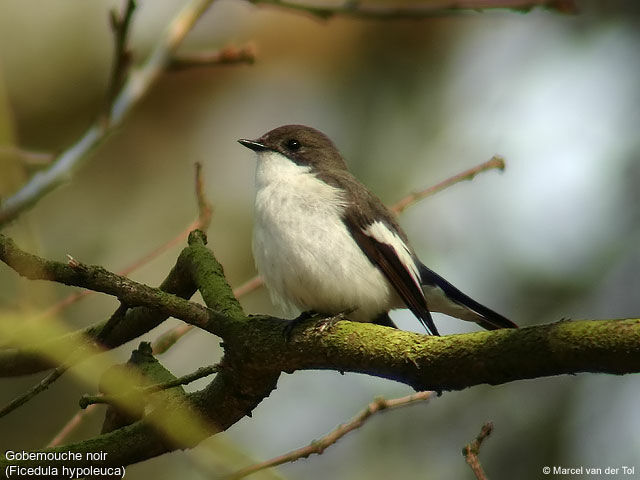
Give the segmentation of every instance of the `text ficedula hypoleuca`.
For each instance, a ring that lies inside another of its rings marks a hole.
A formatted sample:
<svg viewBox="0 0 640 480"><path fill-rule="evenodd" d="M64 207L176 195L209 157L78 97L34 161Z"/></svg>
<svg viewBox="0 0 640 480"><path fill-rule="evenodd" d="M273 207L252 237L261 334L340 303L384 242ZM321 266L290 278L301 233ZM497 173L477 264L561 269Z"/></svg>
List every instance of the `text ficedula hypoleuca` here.
<svg viewBox="0 0 640 480"><path fill-rule="evenodd" d="M256 140L238 140L257 154L255 211L253 249L256 265L274 301L284 307L327 314L347 313L347 318L354 321L369 322L396 327L388 315L390 309L409 308L431 334L439 335L429 311L441 312L460 319L475 322L487 329L516 328L514 323L472 299L420 262L391 212L348 171L345 161L330 139L318 130L300 125L287 125L272 130Z"/></svg>

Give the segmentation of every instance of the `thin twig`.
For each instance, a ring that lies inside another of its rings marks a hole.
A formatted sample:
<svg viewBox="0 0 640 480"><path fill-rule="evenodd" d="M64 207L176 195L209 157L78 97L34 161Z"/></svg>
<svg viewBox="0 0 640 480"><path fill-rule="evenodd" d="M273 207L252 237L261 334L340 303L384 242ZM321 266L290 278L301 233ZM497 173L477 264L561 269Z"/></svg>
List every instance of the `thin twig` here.
<svg viewBox="0 0 640 480"><path fill-rule="evenodd" d="M195 162L195 190L199 215L198 216L196 228L206 232L210 225L213 213L213 204L207 199L202 172L202 164L199 162Z"/></svg>
<svg viewBox="0 0 640 480"><path fill-rule="evenodd" d="M253 64L256 58L256 49L254 44L250 43L242 47L228 46L218 50L197 52L188 54L184 53L174 56L169 66L170 69L177 70L190 69L194 67L206 67L224 65L231 65L240 63Z"/></svg>
<svg viewBox="0 0 640 480"><path fill-rule="evenodd" d="M80 410L64 425L47 445L47 447L54 447L62 444L75 429L79 427L87 416L97 408L96 404L88 406L85 410Z"/></svg>
<svg viewBox="0 0 640 480"><path fill-rule="evenodd" d="M60 445L81 425L84 420L101 402L94 402L78 411L60 430L53 439L49 442L48 447L54 447ZM148 394L161 389L176 387L179 385L183 385L216 372L220 369L216 364L209 367L203 367L190 374L162 384L151 385L141 390L144 393Z"/></svg>
<svg viewBox="0 0 640 480"><path fill-rule="evenodd" d="M139 388L135 393L138 395L146 396L164 390L187 384L199 379L213 374L219 372L221 367L218 364L209 366L201 367L194 372L172 380L171 381L154 384ZM122 396L104 395L82 395L80 402L80 407L84 409L93 404L118 404Z"/></svg>
<svg viewBox="0 0 640 480"><path fill-rule="evenodd" d="M22 394L15 398L1 409L0 410L0 418L1 418L18 408L46 389L66 372L68 365L58 366L38 383Z"/></svg>
<svg viewBox="0 0 640 480"><path fill-rule="evenodd" d="M160 335L152 344L152 351L154 356L162 354L168 350L189 332L193 330L194 326L187 324L181 324L169 329Z"/></svg>
<svg viewBox="0 0 640 480"><path fill-rule="evenodd" d="M41 168L49 165L55 157L52 153L22 149L11 145L0 146L0 154L7 154L15 157L25 166L30 169Z"/></svg>
<svg viewBox="0 0 640 480"><path fill-rule="evenodd" d="M77 360L84 357L88 348L94 348L97 346L91 343L91 346L83 346L78 348L70 354L66 361L57 367L39 382L22 394L15 398L0 410L0 418L10 413L24 404L40 393L44 391L52 384L56 381L73 365L77 362Z"/></svg>
<svg viewBox="0 0 640 480"><path fill-rule="evenodd" d="M151 394L163 390L176 387L182 385L186 385L201 378L203 378L219 372L221 369L220 365L216 364L216 365L205 366L199 368L195 371L167 382L147 386L142 389L142 394Z"/></svg>
<svg viewBox="0 0 640 480"><path fill-rule="evenodd" d="M463 448L462 453L465 458L466 462L470 467L478 480L487 480L487 478L478 457L480 448L485 439L493 432L493 422L486 422L482 427L480 432L474 440Z"/></svg>
<svg viewBox="0 0 640 480"><path fill-rule="evenodd" d="M234 295L238 298L243 296L257 289L262 286L263 286L264 282L261 276L257 275L238 287L234 289Z"/></svg>
<svg viewBox="0 0 640 480"><path fill-rule="evenodd" d="M393 4L388 5L368 4L350 0L338 6L293 2L286 0L249 0L255 4L263 4L275 6L294 11L304 12L324 20L328 19L334 16L345 16L363 19L380 19L384 20L397 19L421 19L493 9L508 9L523 12L527 12L536 7L542 7L560 12L569 14L577 12L577 6L574 0L462 0L417 3L400 6Z"/></svg>
<svg viewBox="0 0 640 480"><path fill-rule="evenodd" d="M468 169L439 183L421 191L410 194L405 197L389 208L396 214L402 213L407 208L425 198L441 191L455 184L465 180L472 180L478 174L489 170L496 169L502 171L506 168L504 160L501 156L494 155L491 159L474 167Z"/></svg>
<svg viewBox="0 0 640 480"><path fill-rule="evenodd" d="M261 463L244 468L224 478L224 480L235 480L240 479L264 469L295 461L301 458L306 458L313 454L322 454L326 448L334 444L340 439L348 433L361 427L371 416L384 410L392 409L407 406L412 404L429 400L435 395L436 392L424 391L403 397L389 400L378 398L373 401L361 412L346 424L340 425L330 433L306 446L292 451Z"/></svg>
<svg viewBox="0 0 640 480"><path fill-rule="evenodd" d="M128 47L127 40L134 11L137 6L135 0L126 0L126 4L121 15L114 8L110 12L109 17L114 39L114 56L110 80L105 99L104 116L104 121L108 124L111 107L118 92L124 84L131 64L132 54Z"/></svg>

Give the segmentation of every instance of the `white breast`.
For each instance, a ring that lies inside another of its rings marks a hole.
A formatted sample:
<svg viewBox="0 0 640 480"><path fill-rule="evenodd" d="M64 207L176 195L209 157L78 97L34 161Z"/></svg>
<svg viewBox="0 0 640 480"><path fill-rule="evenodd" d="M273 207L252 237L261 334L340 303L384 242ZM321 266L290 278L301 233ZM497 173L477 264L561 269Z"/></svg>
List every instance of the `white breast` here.
<svg viewBox="0 0 640 480"><path fill-rule="evenodd" d="M259 152L256 174L255 222L253 240L253 253L258 270L263 277L274 301L289 310L313 310L324 313L335 313L352 310L351 320L369 321L379 314L388 310L396 299L395 294L386 280L361 251L340 218L346 204L340 190L320 180L311 172L310 167L297 165L278 152Z"/></svg>

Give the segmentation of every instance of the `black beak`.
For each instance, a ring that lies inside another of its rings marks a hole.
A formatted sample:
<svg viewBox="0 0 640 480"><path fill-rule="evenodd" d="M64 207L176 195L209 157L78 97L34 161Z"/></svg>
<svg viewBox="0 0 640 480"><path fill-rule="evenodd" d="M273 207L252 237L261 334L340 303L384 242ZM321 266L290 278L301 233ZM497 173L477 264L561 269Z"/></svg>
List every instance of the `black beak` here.
<svg viewBox="0 0 640 480"><path fill-rule="evenodd" d="M238 142L242 145L256 152L258 152L263 151L268 149L265 145L257 141L253 140L243 139L239 139Z"/></svg>

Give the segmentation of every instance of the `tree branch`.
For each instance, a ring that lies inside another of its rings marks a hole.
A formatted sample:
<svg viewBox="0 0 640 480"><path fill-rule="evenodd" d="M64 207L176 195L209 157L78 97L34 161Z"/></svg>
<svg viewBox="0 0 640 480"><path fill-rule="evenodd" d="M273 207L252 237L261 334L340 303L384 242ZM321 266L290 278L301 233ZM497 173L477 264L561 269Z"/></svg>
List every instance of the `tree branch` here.
<svg viewBox="0 0 640 480"><path fill-rule="evenodd" d="M114 8L110 12L109 17L114 39L114 55L111 76L105 99L105 107L103 122L108 123L109 121L110 110L118 92L125 83L127 74L131 63L132 55L129 49L127 40L134 11L137 6L135 0L127 0L121 15Z"/></svg>
<svg viewBox="0 0 640 480"><path fill-rule="evenodd" d="M359 1L347 1L341 5L335 6L293 2L286 0L248 0L254 4L271 5L289 10L303 12L324 20L337 16L345 16L363 19L420 19L445 16L455 14L494 9L508 9L526 13L537 6L557 11L561 13L577 13L577 7L574 0L461 0L417 3L400 6L394 5L366 4Z"/></svg>
<svg viewBox="0 0 640 480"><path fill-rule="evenodd" d="M286 463L292 462L302 458L306 458L313 454L322 454L324 450L335 443L347 434L354 430L359 428L374 415L385 410L408 406L416 403L430 400L436 392L424 391L400 398L386 400L383 398L377 398L355 417L345 424L341 424L331 432L318 440L314 440L309 445L292 451L267 461L244 468L224 478L224 480L238 480L248 476L259 471Z"/></svg>
<svg viewBox="0 0 640 480"><path fill-rule="evenodd" d="M394 204L390 208L395 214L400 214L409 207L427 197L435 194L457 183L467 180L471 180L480 173L494 169L504 171L505 167L505 161L500 155L494 155L491 159L485 162L446 179L432 186L420 191L409 194Z"/></svg>
<svg viewBox="0 0 640 480"><path fill-rule="evenodd" d="M0 409L0 418L8 414L21 406L37 395L45 390L65 373L68 368L67 366L57 366L55 369L39 382L27 391L15 398L5 406Z"/></svg>
<svg viewBox="0 0 640 480"><path fill-rule="evenodd" d="M186 375L165 382L149 385L141 388L136 394L144 396L152 394L164 390L187 384L204 377L211 375L220 371L220 365L213 365L211 366L201 367L196 371ZM85 410L89 405L100 404L116 404L118 399L107 395L100 395L96 396L84 395L80 400L80 407Z"/></svg>
<svg viewBox="0 0 640 480"><path fill-rule="evenodd" d="M0 376L14 376L35 373L56 366L47 356L46 352L57 351L70 351L79 346L95 341L108 321L103 321L81 330L58 337L51 338L45 342L28 347L17 345L21 348L0 349ZM103 345L109 348L114 348L138 337L156 327L166 319L168 315L153 309L145 307L128 308L122 319L107 338L102 340ZM159 289L183 298L190 298L197 289L189 273L190 265L193 260L190 254L190 246L181 252L175 265L165 280L160 285Z"/></svg>
<svg viewBox="0 0 640 480"><path fill-rule="evenodd" d="M256 47L251 43L241 47L227 46L218 50L197 52L188 54L184 53L174 56L171 61L169 68L173 70L177 70L190 69L196 67L205 67L225 65L232 65L240 63L253 64L256 58Z"/></svg>
<svg viewBox="0 0 640 480"><path fill-rule="evenodd" d="M462 451L465 460L472 470L477 479L478 480L487 480L487 478L478 457L480 448L484 441L493 431L493 423L487 421L483 426L480 432L475 439L464 447Z"/></svg>
<svg viewBox="0 0 640 480"><path fill-rule="evenodd" d="M58 278L82 286L95 286L108 293L125 297L127 301L144 305L165 314L175 313L192 324L224 338L225 355L220 363L222 369L206 388L185 397L198 416L206 420L206 425L190 436L187 443L167 442L165 436L144 420L89 440L45 451L103 451L109 454L107 464L126 465L178 448L193 446L209 435L227 428L252 411L274 388L281 373L305 369L328 369L364 373L405 383L418 390L458 390L480 384L499 384L521 379L582 372L601 372L617 374L640 372L640 319L589 321L567 321L513 330L509 329L439 337L432 337L364 323L340 321L330 328L320 332L313 319L295 328L288 342L282 333L289 321L269 316L246 316L226 283L222 269L209 249L202 234L192 234L189 247L180 254L180 271L199 289L208 308L182 300L109 273L103 269L81 266L74 267L47 261L21 251L5 237L0 237L0 259L36 278ZM0 461L0 472L9 464L5 461Z"/></svg>
<svg viewBox="0 0 640 480"><path fill-rule="evenodd" d="M279 340L272 332L284 327L287 323L268 317L253 317L250 323L243 325L244 337L237 332L224 341L235 351L243 352L245 360L251 362L255 369L268 362L270 368L278 368L288 373L301 369L326 369L364 373L405 383L417 390L457 390L480 384L497 385L521 379L585 372L622 374L640 372L640 319L585 321L566 321L511 330L505 329L439 337L434 337L367 324L345 321L339 322L331 329L321 332L312 325L295 334L289 344Z"/></svg>
<svg viewBox="0 0 640 480"><path fill-rule="evenodd" d="M49 280L68 285L81 287L115 296L124 304L130 307L135 306L143 306L161 311L167 315L204 326L209 322L210 316L218 323L225 322L224 315L211 311L200 305L118 275L108 271L102 267L85 265L74 260L66 264L59 262L49 261L22 251L8 238L0 233L0 259L21 275L32 280Z"/></svg>
<svg viewBox="0 0 640 480"><path fill-rule="evenodd" d="M216 429L207 431L208 435L227 428L252 410L275 386L280 369L291 372L299 368L318 368L365 372L419 386L431 385L435 390L456 390L483 383L498 384L522 378L589 371L615 373L640 372L640 319L599 321L560 322L555 324L511 330L501 330L443 337L430 337L368 324L341 321L331 330L320 334L313 326L297 333L289 344L284 341L277 320L258 317L247 323L250 340L233 346L227 344L223 369L206 389L187 396L196 409ZM164 443L155 431L142 420L131 425L86 441L42 451L103 451L109 454L106 465L125 465L156 456L179 447ZM240 352L235 349L261 339L266 343L266 347ZM0 471L9 464L5 461L0 461ZM270 350L269 363L264 358L266 350ZM132 449L122 449L123 444L132 445ZM19 462L27 465L35 462Z"/></svg>
<svg viewBox="0 0 640 480"><path fill-rule="evenodd" d="M420 390L430 389L441 390L464 388L482 383L499 384L523 378L590 371L621 374L640 371L640 323L639 319L591 321L567 321L527 328L435 337L353 322L339 322L327 331L320 332L313 327L313 320L296 328L290 343L281 334L289 321L269 316L245 316L224 279L224 273L201 235L191 235L190 247L183 252L183 265L202 294L208 308L110 273L100 267L70 266L45 260L21 251L8 239L0 234L0 259L30 278L46 278L97 290L117 296L127 305L142 305L180 319L224 338L228 354L240 356L243 363L258 371L294 371L298 369L332 369L365 373L398 380Z"/></svg>
<svg viewBox="0 0 640 480"><path fill-rule="evenodd" d="M33 170L48 166L54 158L53 154L47 152L27 150L10 145L2 145L0 148L0 155L4 154L12 156L16 158L28 169Z"/></svg>

